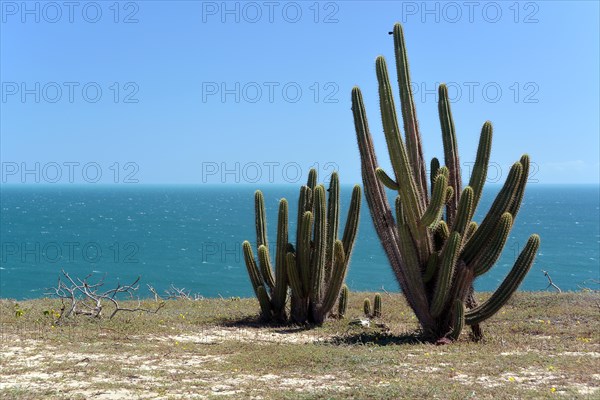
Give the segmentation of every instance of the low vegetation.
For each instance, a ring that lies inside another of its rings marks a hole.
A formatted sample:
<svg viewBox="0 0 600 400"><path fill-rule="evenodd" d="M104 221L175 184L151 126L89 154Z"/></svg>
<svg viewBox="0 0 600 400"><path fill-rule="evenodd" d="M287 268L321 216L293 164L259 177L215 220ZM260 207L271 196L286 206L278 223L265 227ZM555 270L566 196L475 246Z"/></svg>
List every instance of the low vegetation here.
<svg viewBox="0 0 600 400"><path fill-rule="evenodd" d="M544 398L587 399L600 397L600 294L592 292L548 293L518 293L485 326L494 334L474 343L465 331L452 346L439 346L419 342L419 323L401 295L382 293L381 317L365 321L363 303L365 298L374 299L374 293L349 293L346 318L329 321L318 327L267 325L259 321L257 299L235 299L169 300L156 314L140 312L119 313L111 319L77 315L57 322L61 307L60 300L0 301L0 398L7 399L110 399L155 398L170 399L209 398L313 399L344 398L365 399L428 398L451 399L533 399ZM152 309L157 303L151 299L142 302L141 307Z"/></svg>

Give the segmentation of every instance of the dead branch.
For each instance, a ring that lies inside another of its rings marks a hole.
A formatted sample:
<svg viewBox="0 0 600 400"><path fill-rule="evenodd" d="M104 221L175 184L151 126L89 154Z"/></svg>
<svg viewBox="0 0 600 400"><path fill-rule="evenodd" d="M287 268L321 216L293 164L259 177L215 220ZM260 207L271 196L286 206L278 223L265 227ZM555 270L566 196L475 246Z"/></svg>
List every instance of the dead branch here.
<svg viewBox="0 0 600 400"><path fill-rule="evenodd" d="M176 300L180 299L194 301L202 300L205 298L198 293L192 294L190 290L186 290L185 288L178 288L171 284L169 289L165 290L165 296L159 295L156 289L152 285L147 285L149 290L154 296L155 301L175 299Z"/></svg>
<svg viewBox="0 0 600 400"><path fill-rule="evenodd" d="M547 271L543 270L542 271L547 278L549 282L548 287L547 285L546 290L551 287L555 288L556 289L558 293L562 293L562 290L555 284L554 284L552 279Z"/></svg>
<svg viewBox="0 0 600 400"><path fill-rule="evenodd" d="M62 270L62 277L59 276L57 286L47 289L47 294L61 299L62 305L61 313L58 322L74 315L86 315L95 318L100 318L107 302L112 305L112 311L108 319L113 318L119 311L130 312L139 312L156 313L164 306L165 302L160 302L156 308L151 310L141 306L141 301L135 295L139 287L140 276L132 283L128 285L117 284L116 288L103 291L100 289L104 286L105 275L94 284L89 281L91 274L83 278L73 278L66 272ZM132 300L137 299L138 305L135 307L123 307L120 302L123 296L127 300Z"/></svg>

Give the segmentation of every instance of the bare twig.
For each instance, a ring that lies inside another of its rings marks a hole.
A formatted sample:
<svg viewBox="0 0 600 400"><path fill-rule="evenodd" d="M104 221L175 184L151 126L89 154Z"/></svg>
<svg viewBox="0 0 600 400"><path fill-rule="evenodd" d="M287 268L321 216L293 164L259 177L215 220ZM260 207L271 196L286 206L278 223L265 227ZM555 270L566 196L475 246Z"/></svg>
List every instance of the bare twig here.
<svg viewBox="0 0 600 400"><path fill-rule="evenodd" d="M109 319L114 317L119 311L132 312L140 311L150 313L156 313L166 304L162 301L155 309L151 310L142 307L139 298L137 308L122 307L120 303L119 296L125 296L128 300L132 300L136 298L134 295L139 288L140 276L133 283L126 285L117 284L116 288L104 291L99 290L104 285L105 275L95 283L91 283L87 280L92 276L91 274L83 278L79 278L73 279L67 272L61 270L64 280L60 276L56 287L49 288L47 294L60 298L62 303L62 309L58 322L73 315L85 315L100 319L104 306L107 302L113 305L113 310L110 315Z"/></svg>
<svg viewBox="0 0 600 400"><path fill-rule="evenodd" d="M381 290L390 297L392 297L392 295L385 289L383 285L382 284Z"/></svg>
<svg viewBox="0 0 600 400"><path fill-rule="evenodd" d="M171 284L169 289L165 290L166 297L160 296L155 288L150 285L147 285L150 292L154 295L155 301L164 300L177 299L181 299L195 301L202 300L205 298L197 292L193 294L188 289L187 292L185 288L178 288Z"/></svg>
<svg viewBox="0 0 600 400"><path fill-rule="evenodd" d="M551 287L555 288L556 289L558 293L562 293L562 290L555 284L554 284L552 279L547 271L543 270L542 271L547 278L549 282L548 287L547 285L546 290Z"/></svg>

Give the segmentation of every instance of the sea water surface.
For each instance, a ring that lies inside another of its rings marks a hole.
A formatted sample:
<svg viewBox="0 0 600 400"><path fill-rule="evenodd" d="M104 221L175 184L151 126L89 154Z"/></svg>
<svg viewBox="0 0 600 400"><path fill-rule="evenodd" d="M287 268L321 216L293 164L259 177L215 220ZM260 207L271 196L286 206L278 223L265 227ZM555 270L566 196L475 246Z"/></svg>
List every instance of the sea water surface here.
<svg viewBox="0 0 600 400"><path fill-rule="evenodd" d="M89 186L2 186L0 193L0 297L21 299L43 297L46 288L54 286L63 268L73 276L82 277L93 273L92 280L105 277L107 289L117 282L129 283L141 275L140 295L149 295L145 285L150 284L160 291L174 285L208 297L252 296L252 292L242 255L241 243L245 240L255 241L253 185L145 186L139 185ZM564 290L578 290L582 287L598 288L596 281L600 273L600 232L599 187L595 185L553 185L529 184L524 201L502 256L494 268L475 283L478 290L494 290L509 270L531 233L541 235L541 246L535 263L521 287L529 291L545 290L548 282L541 270L548 271L554 282ZM347 280L350 290L395 291L399 289L373 227L364 198L360 226ZM268 185L259 188L264 192L267 210L269 241L275 243L278 201L284 196L290 203L290 237L294 240L298 187L294 185ZM501 186L487 185L475 217L480 222ZM346 218L351 186L341 186L342 225Z"/></svg>

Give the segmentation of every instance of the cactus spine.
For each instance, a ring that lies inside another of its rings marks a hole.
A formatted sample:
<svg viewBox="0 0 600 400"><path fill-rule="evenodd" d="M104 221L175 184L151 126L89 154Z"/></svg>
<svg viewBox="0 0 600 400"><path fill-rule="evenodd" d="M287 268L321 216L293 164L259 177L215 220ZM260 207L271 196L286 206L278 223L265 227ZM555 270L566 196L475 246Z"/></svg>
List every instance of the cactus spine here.
<svg viewBox="0 0 600 400"><path fill-rule="evenodd" d="M307 184L300 189L298 209L298 219L295 248L288 240L288 204L286 199L280 200L279 208L275 264L275 272L272 266L267 238L267 227L265 207L263 194L258 190L255 194L255 220L257 240L258 264L248 240L243 243L244 257L252 286L260 304L262 317L267 320L287 321L286 302L288 295L288 287L291 288L291 312L289 318L295 323L322 323L330 314L339 298L339 309L345 313L348 291L342 288L345 278L358 227L361 197L361 189L357 184L353 190L350 205L342 238L338 239L340 205L339 201L340 187L337 173L332 173L327 200L325 186L317 183L317 173L313 168L309 173Z"/></svg>
<svg viewBox="0 0 600 400"><path fill-rule="evenodd" d="M375 61L383 129L393 172L389 174L379 167L373 145L361 91L357 86L352 91L352 109L361 159L362 175L367 200L376 231L403 293L427 335L433 340L446 337L456 340L464 324L471 325L474 331L480 332L478 324L493 315L517 289L533 262L539 246L539 236L533 235L505 280L488 301L478 306L473 294L473 280L490 270L500 255L520 207L529 171L529 157L525 155L513 165L505 183L484 219L478 224L472 219L481 198L491 152L493 124L485 122L481 130L474 168L467 187L462 188L457 137L446 86L440 84L438 108L444 153L444 167L437 158L431 160L430 177L425 176L425 163L412 92L403 31L399 23L393 29L394 45L404 131L404 136L400 131L385 59L380 55ZM388 202L385 187L397 193L395 208L396 219Z"/></svg>

